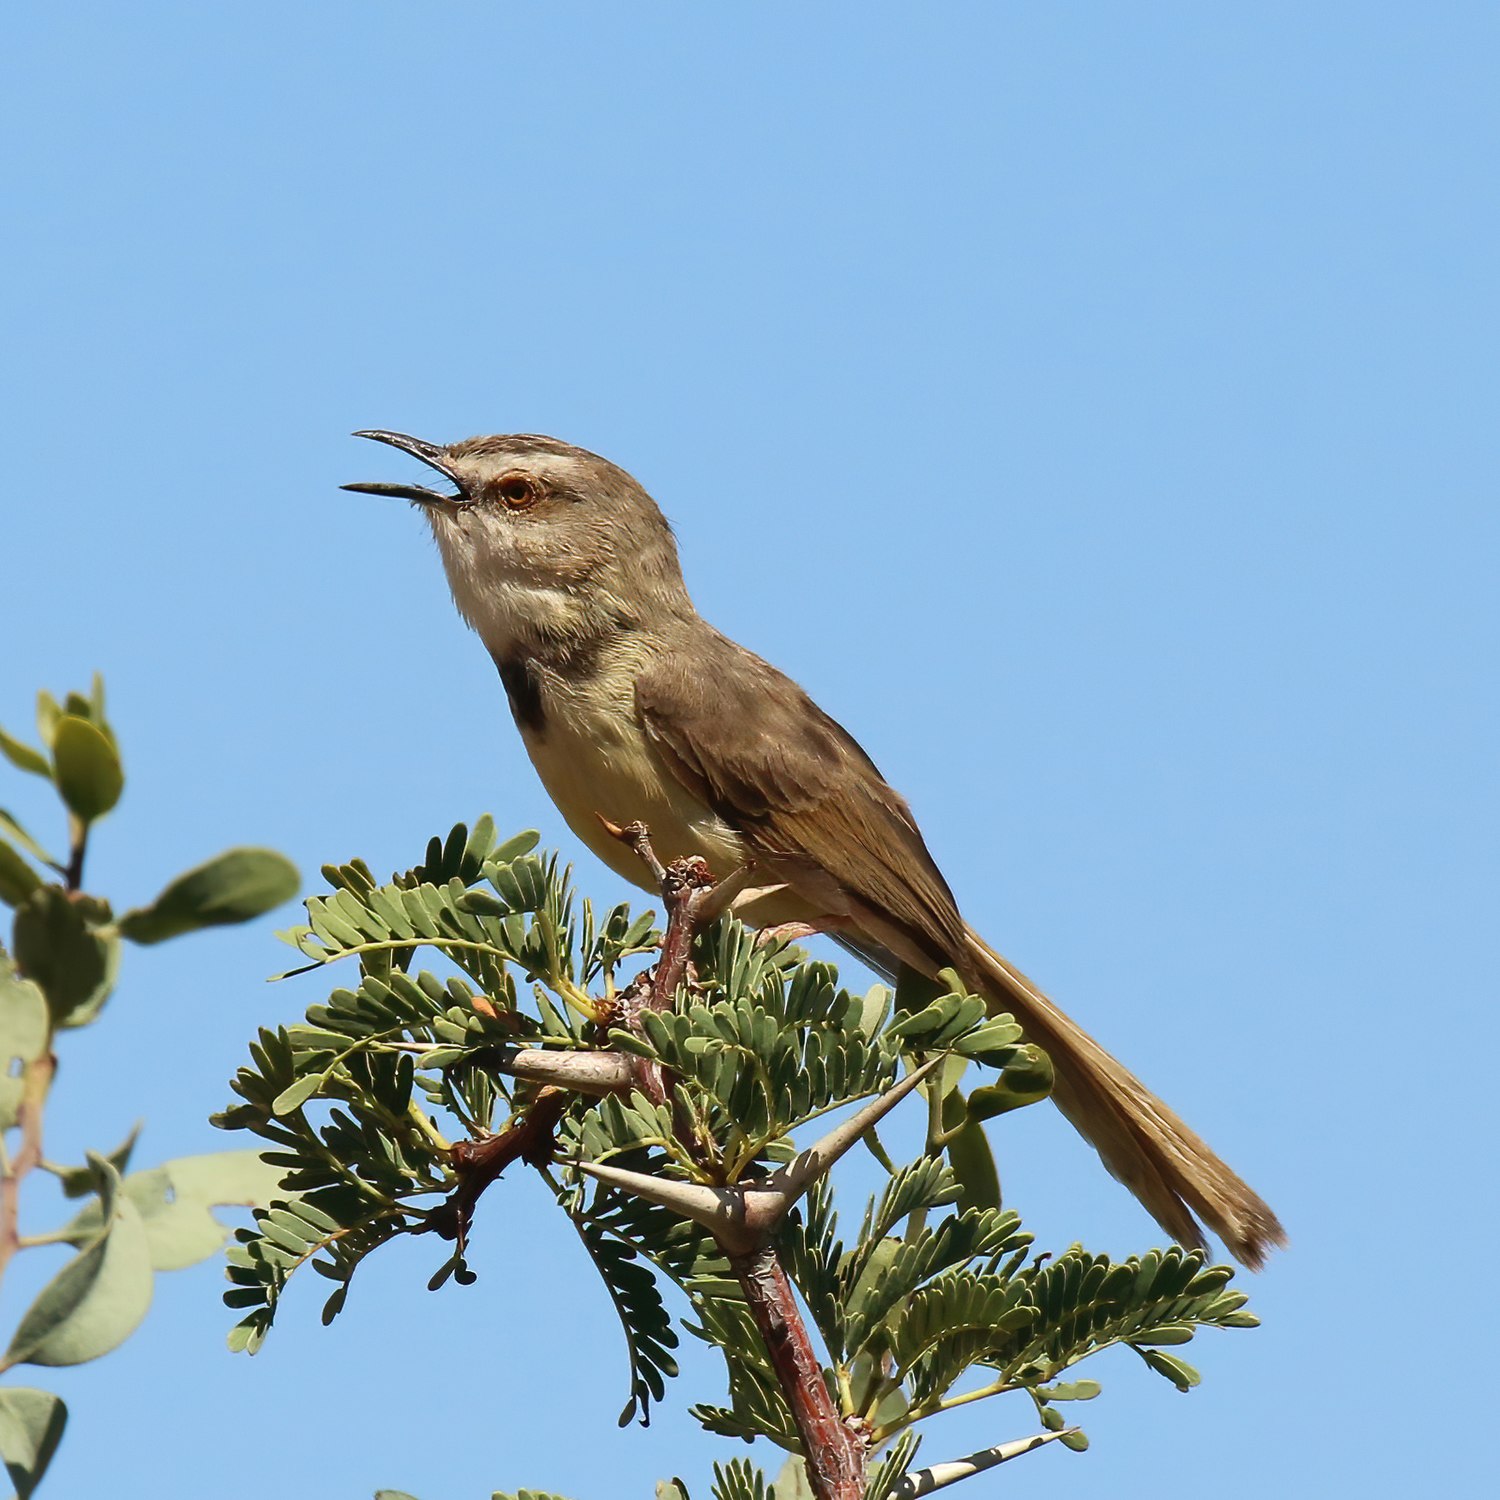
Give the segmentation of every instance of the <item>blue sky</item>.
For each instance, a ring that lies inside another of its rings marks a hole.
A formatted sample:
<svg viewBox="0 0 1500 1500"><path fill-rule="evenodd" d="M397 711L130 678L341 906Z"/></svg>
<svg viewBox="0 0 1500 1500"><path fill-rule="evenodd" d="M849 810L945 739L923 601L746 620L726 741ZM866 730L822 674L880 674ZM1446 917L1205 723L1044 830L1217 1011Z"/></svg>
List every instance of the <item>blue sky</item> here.
<svg viewBox="0 0 1500 1500"><path fill-rule="evenodd" d="M408 863L429 833L486 809L576 854L583 888L607 898L619 887L570 841L526 764L488 659L453 614L430 543L404 506L339 492L342 480L396 478L395 457L346 435L376 425L444 441L482 431L550 431L636 472L673 518L702 612L801 680L907 793L969 917L1169 1098L1279 1209L1294 1243L1251 1287L1264 1329L1201 1341L1202 1388L1182 1398L1134 1364L1104 1360L1087 1456L1049 1450L964 1493L1044 1488L1050 1496L1479 1493L1482 1440L1467 1427L1496 1397L1477 1337L1494 1237L1496 472L1496 10L1486 5L591 5L41 6L8 9L0 88L6 163L2 724L25 727L33 693L106 672L131 784L97 843L93 882L128 900L223 844L263 841L317 866L359 852L384 869ZM594 1499L636 1496L738 1451L698 1433L685 1408L719 1389L698 1353L649 1432L614 1430L625 1371L609 1311L537 1187L518 1174L485 1208L472 1288L426 1293L430 1246L400 1246L363 1270L343 1319L325 1332L309 1288L254 1361L225 1354L216 1267L164 1279L145 1329L117 1355L54 1380L74 1410L51 1495L197 1493L360 1494L387 1483L439 1500L528 1485ZM106 1019L69 1043L48 1126L54 1155L111 1145L143 1114L142 1162L227 1144L206 1122L254 1030L319 998L307 982L267 988L286 914L251 929L133 953ZM1129 1253L1158 1234L1049 1109L998 1122L1006 1192L1044 1242ZM927 1439L931 1459L1028 1431L1025 1410L973 1407ZM41 818L31 787L0 765L0 803Z"/></svg>

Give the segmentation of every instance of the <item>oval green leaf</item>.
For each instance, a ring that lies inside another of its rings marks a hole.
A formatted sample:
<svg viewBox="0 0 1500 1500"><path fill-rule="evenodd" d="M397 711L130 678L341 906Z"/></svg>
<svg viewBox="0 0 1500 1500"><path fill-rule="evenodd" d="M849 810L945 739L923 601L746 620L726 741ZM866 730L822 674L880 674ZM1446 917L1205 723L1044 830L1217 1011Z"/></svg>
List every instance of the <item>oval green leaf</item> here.
<svg viewBox="0 0 1500 1500"><path fill-rule="evenodd" d="M56 725L63 712L62 708L50 692L42 690L37 695L36 723L39 736L44 746L51 749Z"/></svg>
<svg viewBox="0 0 1500 1500"><path fill-rule="evenodd" d="M17 910L13 934L14 952L20 968L42 989L59 1026L81 1025L97 1014L112 989L118 966L118 940L93 930L85 919L86 906L70 899L59 886L41 886Z"/></svg>
<svg viewBox="0 0 1500 1500"><path fill-rule="evenodd" d="M1102 1388L1098 1381L1088 1379L1084 1379L1075 1382L1063 1383L1043 1388L1038 1392L1048 1401L1083 1401L1095 1399L1101 1392Z"/></svg>
<svg viewBox="0 0 1500 1500"><path fill-rule="evenodd" d="M1149 1366L1174 1384L1178 1390L1185 1393L1200 1383L1200 1374L1193 1366L1178 1358L1149 1348L1137 1348L1138 1353Z"/></svg>
<svg viewBox="0 0 1500 1500"><path fill-rule="evenodd" d="M72 1167L63 1167L49 1164L47 1170L55 1172L65 1198L76 1199L97 1191L97 1172L91 1164ZM104 1155L104 1159L123 1177L144 1122L137 1121L125 1139L112 1151Z"/></svg>
<svg viewBox="0 0 1500 1500"><path fill-rule="evenodd" d="M149 906L128 911L118 921L121 934L136 943L151 944L191 931L252 920L293 898L301 885L297 868L283 856L267 849L235 848L221 854L173 880Z"/></svg>
<svg viewBox="0 0 1500 1500"><path fill-rule="evenodd" d="M42 863L55 866L57 862L53 857L20 823L11 813L0 807L0 834L25 850Z"/></svg>
<svg viewBox="0 0 1500 1500"><path fill-rule="evenodd" d="M272 1104L272 1112L280 1118L292 1113L299 1108L318 1091L326 1080L326 1074L315 1074L297 1080L280 1093Z"/></svg>
<svg viewBox="0 0 1500 1500"><path fill-rule="evenodd" d="M0 1131L15 1126L26 1085L26 1067L44 1054L48 1047L49 1017L46 999L36 985L16 974L8 962L0 957Z"/></svg>
<svg viewBox="0 0 1500 1500"><path fill-rule="evenodd" d="M1013 1049L1011 1060L1004 1067L997 1082L974 1090L970 1096L968 1105L971 1120L985 1120L1034 1103L1049 1096L1053 1088L1054 1074L1051 1060L1043 1050L1029 1043Z"/></svg>
<svg viewBox="0 0 1500 1500"><path fill-rule="evenodd" d="M229 1230L216 1219L205 1201L176 1193L175 1182L169 1168L157 1168L126 1179L125 1192L142 1216L152 1267L158 1271L182 1269L214 1254L229 1237Z"/></svg>
<svg viewBox="0 0 1500 1500"><path fill-rule="evenodd" d="M0 753L18 768L51 780L53 775L51 765L44 755L0 729Z"/></svg>
<svg viewBox="0 0 1500 1500"><path fill-rule="evenodd" d="M2 1363L5 1368L22 1363L50 1366L72 1366L95 1359L121 1344L142 1321L151 1301L153 1280L148 1239L137 1208L119 1192L119 1178L108 1164L96 1158L103 1182L105 1232L67 1263L45 1287L21 1320Z"/></svg>
<svg viewBox="0 0 1500 1500"><path fill-rule="evenodd" d="M41 877L19 853L7 843L0 839L0 901L11 907L19 906L43 883Z"/></svg>
<svg viewBox="0 0 1500 1500"><path fill-rule="evenodd" d="M108 737L86 718L73 714L65 714L57 720L54 733L53 750L56 783L65 803L76 816L86 822L102 817L116 805L123 789L124 777L118 753Z"/></svg>
<svg viewBox="0 0 1500 1500"><path fill-rule="evenodd" d="M30 1388L0 1387L0 1451L18 1500L28 1500L44 1475L60 1441L67 1420L67 1408L60 1398L48 1392Z"/></svg>

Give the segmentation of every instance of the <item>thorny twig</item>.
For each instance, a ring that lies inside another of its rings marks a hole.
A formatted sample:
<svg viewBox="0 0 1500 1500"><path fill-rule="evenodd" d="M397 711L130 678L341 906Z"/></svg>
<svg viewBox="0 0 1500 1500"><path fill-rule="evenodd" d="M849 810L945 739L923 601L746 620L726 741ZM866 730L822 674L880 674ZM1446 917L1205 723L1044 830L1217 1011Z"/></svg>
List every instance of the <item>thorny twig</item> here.
<svg viewBox="0 0 1500 1500"><path fill-rule="evenodd" d="M770 1179L715 1188L660 1180L582 1164L584 1172L654 1198L673 1191L704 1196L704 1203L669 1205L708 1224L737 1277L797 1429L815 1500L862 1500L869 1439L859 1419L845 1416L836 1405L772 1236L790 1207L856 1136L840 1128ZM520 1159L542 1167L550 1160L555 1133L571 1089L597 1094L636 1086L660 1103L672 1094L660 1067L640 1059L627 1075L603 1061L619 1054L579 1054L594 1059L585 1068L550 1067L551 1079L505 1130L487 1140L460 1143L453 1151L460 1184L430 1226L464 1248L475 1204L505 1168ZM722 897L738 876L720 886L703 860L689 857L661 864L644 824L615 825L606 821L605 828L632 848L658 882L668 917L658 960L615 997L614 1020L635 1029L644 1010L670 1010L683 983L691 980L691 950L699 928L724 908ZM911 1075L872 1107L883 1114L918 1081ZM677 1129L688 1150L700 1154L690 1122L678 1118ZM528 1070L513 1056L501 1067L513 1076Z"/></svg>
<svg viewBox="0 0 1500 1500"><path fill-rule="evenodd" d="M462 1255L479 1197L518 1159L542 1168L551 1161L556 1130L571 1090L588 1093L623 1092L636 1085L658 1102L666 1102L669 1090L658 1066L641 1059L606 1051L558 1056L521 1052L500 1064L501 1071L546 1082L501 1132L487 1138L459 1142L452 1149L452 1162L460 1182L444 1204L430 1216L425 1227L455 1241ZM659 880L668 918L659 960L616 997L616 1015L628 1026L642 1009L669 1010L680 984L688 975L692 944L706 901L716 884L704 861L695 859L675 860L666 868L656 859L645 824L635 823L621 829L609 824L610 830L630 844Z"/></svg>
<svg viewBox="0 0 1500 1500"><path fill-rule="evenodd" d="M838 1411L786 1273L772 1241L774 1231L808 1183L802 1182L774 1194L757 1193L759 1214L749 1204L754 1185L735 1184L708 1191L720 1216L709 1225L739 1282L799 1434L810 1482L817 1500L862 1500L868 1445L861 1427ZM606 823L607 830L630 845L659 881L668 917L660 958L637 1002L655 1010L669 1009L689 969L690 950L700 923L718 910L714 878L702 859L680 859L663 868L652 848L647 827L639 822L621 828ZM647 1091L664 1101L669 1091L658 1067ZM677 1127L691 1149L693 1143L680 1119Z"/></svg>

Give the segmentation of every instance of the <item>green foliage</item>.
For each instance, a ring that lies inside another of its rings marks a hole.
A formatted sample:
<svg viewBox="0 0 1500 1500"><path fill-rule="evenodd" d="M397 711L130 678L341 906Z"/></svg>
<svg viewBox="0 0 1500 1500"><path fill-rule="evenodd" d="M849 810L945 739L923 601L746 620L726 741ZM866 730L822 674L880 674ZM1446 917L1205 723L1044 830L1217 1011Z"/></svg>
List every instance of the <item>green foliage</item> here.
<svg viewBox="0 0 1500 1500"><path fill-rule="evenodd" d="M60 1442L67 1420L66 1407L59 1397L36 1389L12 1386L0 1388L0 1449L18 1500L27 1500L41 1480Z"/></svg>
<svg viewBox="0 0 1500 1500"><path fill-rule="evenodd" d="M215 926L242 923L293 898L301 882L296 870L283 856L264 849L239 848L225 852L174 879L148 906L125 912L117 925L122 936L141 944L153 944L185 933Z"/></svg>
<svg viewBox="0 0 1500 1500"><path fill-rule="evenodd" d="M840 987L835 970L724 916L695 934L691 970L667 1009L646 1007L624 964L659 943L650 919L618 906L600 921L555 858L534 853L534 834L500 843L488 818L431 841L423 862L381 884L360 860L324 869L333 891L307 901L308 923L283 935L314 969L347 960L359 970L293 1027L261 1032L232 1085L238 1100L216 1122L257 1134L284 1175L284 1195L236 1237L226 1301L242 1315L230 1343L253 1351L267 1335L288 1277L308 1263L336 1284L324 1318L337 1314L361 1259L396 1234L435 1233L453 1246L431 1283L473 1280L465 1258L475 1154L518 1135L551 1093L550 1156L525 1156L547 1179L603 1280L625 1333L630 1395L620 1421L646 1417L676 1371L677 1323L723 1355L728 1400L692 1408L706 1429L746 1440L768 1438L796 1457L802 1441L733 1262L708 1230L630 1185L653 1182L723 1195L767 1185L803 1151L809 1126L879 1095L896 1102L901 1079L920 1066L929 1125L921 1154L893 1163L870 1129L865 1137L889 1178L865 1206L854 1241L840 1240L833 1183L817 1170L770 1240L807 1309L826 1355L825 1380L843 1415L871 1437L868 1500L912 1489L918 1424L958 1403L1013 1393L1040 1413L1043 1433L1006 1447L1007 1459L1055 1437L1076 1450L1088 1444L1056 1408L1099 1395L1095 1381L1061 1378L1094 1352L1123 1343L1181 1390L1198 1380L1192 1368L1164 1350L1203 1329L1253 1326L1227 1270L1177 1247L1115 1262L1075 1247L1056 1257L1036 1254L1016 1212L1002 1206L987 1123L1048 1093L1050 1061L952 974L859 995ZM633 1059L634 1083L598 1098L524 1083L533 1053ZM797 1500L812 1493L800 1466L771 1481L742 1459L715 1467L717 1500ZM687 1500L686 1486L671 1480L657 1494ZM638 1175L603 1181L586 1166Z"/></svg>
<svg viewBox="0 0 1500 1500"><path fill-rule="evenodd" d="M661 1400L665 1393L665 1379L676 1375L678 1367L670 1352L679 1343L654 1275L627 1239L614 1237L599 1220L574 1214L575 1225L614 1304L625 1336L630 1367L630 1398L619 1415L619 1425L626 1426L638 1412L646 1413L652 1400Z"/></svg>
<svg viewBox="0 0 1500 1500"><path fill-rule="evenodd" d="M0 1054L7 1065L0 1073L0 1129L8 1130L18 1123L28 1092L28 1082L36 1078L38 1066L49 1054L51 1039L51 1023L46 999L35 984L20 977L13 965L0 956Z"/></svg>
<svg viewBox="0 0 1500 1500"><path fill-rule="evenodd" d="M865 1500L887 1500L894 1488L909 1472L922 1439L919 1435L909 1430L900 1435L877 1461L871 1465L866 1484Z"/></svg>
<svg viewBox="0 0 1500 1500"><path fill-rule="evenodd" d="M0 1363L0 1372L23 1362L46 1367L85 1363L115 1348L136 1329L149 1307L153 1286L150 1252L140 1213L123 1193L117 1172L100 1157L90 1161L97 1174L99 1196L93 1232L79 1238L79 1250L46 1285L21 1320Z"/></svg>
<svg viewBox="0 0 1500 1500"><path fill-rule="evenodd" d="M136 1131L115 1151L74 1166L47 1161L41 1154L42 1124L56 1070L55 1050L61 1033L93 1022L116 986L123 938L153 942L194 928L254 918L295 894L297 872L281 856L258 850L232 850L171 883L156 902L115 921L111 902L82 888L91 829L119 803L125 782L116 736L106 716L102 682L96 677L90 694L38 695L38 749L0 730L0 752L12 766L50 782L61 803L67 854L58 858L9 811L0 811L0 902L14 910L8 947L0 946L0 1130L15 1132L0 1160L0 1274L20 1250L43 1245L70 1244L74 1251L19 1318L0 1362L0 1373L24 1364L48 1368L87 1362L115 1349L141 1323L153 1295L155 1272L193 1264L218 1251L229 1235L210 1210L219 1205L265 1203L277 1188L280 1171L246 1150L175 1159L148 1171L127 1173ZM0 1451L19 1497L30 1496L46 1472L68 1419L63 1402L46 1391L0 1386ZM86 1200L69 1224L51 1231L21 1235L17 1206L23 1178L38 1168L56 1176L66 1196Z"/></svg>

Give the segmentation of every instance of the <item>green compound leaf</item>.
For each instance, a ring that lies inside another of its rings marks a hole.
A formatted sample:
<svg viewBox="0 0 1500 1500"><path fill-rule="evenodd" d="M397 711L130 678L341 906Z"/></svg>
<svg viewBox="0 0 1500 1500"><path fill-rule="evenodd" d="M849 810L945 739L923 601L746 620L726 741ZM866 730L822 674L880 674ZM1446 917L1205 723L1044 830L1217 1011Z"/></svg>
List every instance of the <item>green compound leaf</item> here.
<svg viewBox="0 0 1500 1500"><path fill-rule="evenodd" d="M75 1365L97 1358L118 1346L136 1329L150 1305L153 1281L148 1238L138 1210L121 1191L119 1175L102 1158L94 1157L100 1185L102 1231L48 1283L20 1321L0 1368L26 1363L47 1366Z"/></svg>
<svg viewBox="0 0 1500 1500"><path fill-rule="evenodd" d="M1201 1377L1193 1366L1182 1360L1154 1349L1137 1347L1137 1351L1149 1367L1173 1383L1178 1390L1185 1393L1200 1383Z"/></svg>
<svg viewBox="0 0 1500 1500"><path fill-rule="evenodd" d="M1177 1249L1115 1263L1077 1248L1039 1257L1015 1214L998 1210L992 1163L965 1161L965 1146L984 1144L980 1120L1044 1096L1051 1079L1045 1056L950 974L858 997L841 990L832 967L723 917L695 935L693 979L666 1010L610 1014L609 1047L659 1064L670 1081L665 1099L641 1092L573 1099L556 1125L556 1161L548 1180L585 1239L626 1331L634 1405L662 1397L677 1336L663 1292L671 1281L692 1308L684 1327L724 1356L728 1403L692 1409L710 1432L797 1448L796 1426L735 1277L709 1234L644 1197L580 1180L570 1166L599 1162L678 1181L748 1182L784 1166L798 1151L792 1132L886 1088L924 1055L938 1061L923 1090L946 1103L917 1162L891 1163L852 1246L840 1243L829 1183L813 1183L773 1241L829 1353L840 1409L859 1415L884 1459L867 1481L869 1500L906 1484L918 1423L946 1408L982 1368L985 1392L1031 1392L1045 1429L991 1462L1054 1439L1078 1449L1088 1442L1053 1406L1097 1395L1095 1382L1055 1383L1091 1353L1125 1342L1178 1384L1190 1373L1163 1350L1201 1327L1251 1326L1243 1295L1226 1288L1230 1272ZM336 1284L324 1322L342 1307L354 1269L394 1237L467 1228L451 1139L485 1140L531 1101L530 1087L511 1082L506 1060L532 1049L598 1049L607 1040L566 1011L626 957L652 949L652 919L578 900L556 856L532 855L533 837L499 846L488 819L430 842L426 862L381 884L362 860L325 868L332 890L307 900L307 924L287 936L312 967L350 961L348 983L307 1008L305 1023L258 1034L217 1125L255 1132L286 1172L280 1196L234 1237L225 1302L241 1318L230 1347L254 1352L266 1335L288 1279L304 1267ZM789 1500L797 1484L741 1465L721 1468L717 1495ZM462 1243L432 1282L466 1278ZM423 947L449 960L440 975L417 967ZM982 1067L991 1091L958 1092ZM658 1500L684 1500L685 1487L672 1482Z"/></svg>
<svg viewBox="0 0 1500 1500"><path fill-rule="evenodd" d="M66 805L85 824L103 816L116 806L123 789L124 777L119 755L111 739L87 718L68 713L58 719L54 729L53 750L56 783Z"/></svg>
<svg viewBox="0 0 1500 1500"><path fill-rule="evenodd" d="M295 897L301 883L297 868L283 856L267 849L237 848L222 853L173 880L149 906L128 911L118 920L121 935L140 944L153 944L192 931L251 920Z"/></svg>
<svg viewBox="0 0 1500 1500"><path fill-rule="evenodd" d="M44 1475L60 1441L67 1419L67 1409L62 1400L53 1394L32 1388L0 1387L0 1451L18 1500L28 1500Z"/></svg>
<svg viewBox="0 0 1500 1500"><path fill-rule="evenodd" d="M650 1403L664 1399L665 1380L677 1374L677 1364L670 1352L679 1343L649 1264L638 1257L633 1249L587 1220L576 1216L573 1222L616 1308L627 1343L631 1381L630 1396L617 1421L622 1428L639 1415L642 1425L649 1425Z"/></svg>
<svg viewBox="0 0 1500 1500"><path fill-rule="evenodd" d="M763 1473L747 1459L735 1458L724 1464L714 1463L714 1481L711 1491L713 1500L771 1500Z"/></svg>

